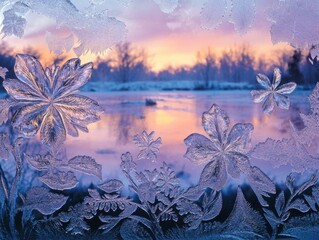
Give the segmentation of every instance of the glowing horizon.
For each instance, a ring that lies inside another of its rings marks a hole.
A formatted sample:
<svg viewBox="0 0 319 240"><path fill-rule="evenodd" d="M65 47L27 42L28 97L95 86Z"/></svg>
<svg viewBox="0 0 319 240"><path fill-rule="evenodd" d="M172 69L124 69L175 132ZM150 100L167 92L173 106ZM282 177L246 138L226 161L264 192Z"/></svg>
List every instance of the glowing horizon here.
<svg viewBox="0 0 319 240"><path fill-rule="evenodd" d="M257 10L256 14L256 18L250 30L242 36L237 33L231 23L227 22L222 23L217 29L208 31L201 28L200 21L196 16L198 16L202 6L201 1L186 1L181 8L186 8L182 11L178 10L171 15L164 14L153 1L141 0L139 3L133 2L129 7L121 9L112 9L111 5L105 6L112 10L108 13L115 16L120 20L126 23L128 34L125 40L139 47L145 49L150 57L150 63L151 70L157 72L166 68L169 66L176 67L193 65L196 61L196 53L210 47L218 57L222 52L243 44L249 45L255 57L271 57L271 53L279 49L287 48L287 44L273 45L271 39L269 31L270 22L259 20L264 16L271 1L262 0L263 2ZM41 60L46 65L50 65L53 59L59 56L50 52L48 47L45 42L45 34L49 31L54 31L54 24L50 18L39 15L37 15L38 21L27 25L25 36L21 39L13 37L8 37L4 39L16 52L21 52L24 48L31 47L41 53ZM98 57L103 59L108 57L108 53L112 50L106 50L104 54L96 54L88 53L79 57L84 62L95 61ZM190 3L192 4L191 11L186 11L189 15L189 19L180 13L184 13ZM75 53L72 51L64 55L68 58L77 57ZM72 2L80 7L81 0L78 3ZM60 34L65 29L59 29ZM143 2L144 8L139 7Z"/></svg>

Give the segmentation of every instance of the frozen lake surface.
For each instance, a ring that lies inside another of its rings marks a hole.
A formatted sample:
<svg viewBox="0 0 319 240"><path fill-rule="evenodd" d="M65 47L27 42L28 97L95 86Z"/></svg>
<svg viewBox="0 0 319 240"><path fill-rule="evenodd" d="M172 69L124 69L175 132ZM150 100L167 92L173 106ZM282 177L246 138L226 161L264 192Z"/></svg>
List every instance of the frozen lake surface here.
<svg viewBox="0 0 319 240"><path fill-rule="evenodd" d="M249 91L203 91L199 92L124 92L90 93L85 94L98 101L105 110L105 114L99 122L89 125L89 134L82 133L79 138L67 137L66 146L68 158L78 154L93 156L103 167L103 179L117 178L124 179L120 169L121 155L129 150L135 157L139 151L132 141L133 136L145 130L148 132L155 131L155 137L161 137L163 143L158 156L158 163L140 162L142 166L152 169L165 160L186 183L196 183L204 165L195 165L183 157L186 151L186 147L183 140L192 133L200 133L206 135L201 125L201 118L202 112L207 111L213 103L217 104L227 113L231 120L231 125L240 122L252 123L254 127L252 138L253 145L268 138L281 139L290 135L290 121L296 124L300 123L299 112L308 112L309 106L307 96L311 93L302 91L291 93L291 106L289 111L278 109L269 117L262 112L262 105L253 103ZM278 180L286 177L285 169L273 169L269 163L257 162L252 161L252 165L258 166L270 177ZM157 101L157 106L146 106L144 101L148 98Z"/></svg>

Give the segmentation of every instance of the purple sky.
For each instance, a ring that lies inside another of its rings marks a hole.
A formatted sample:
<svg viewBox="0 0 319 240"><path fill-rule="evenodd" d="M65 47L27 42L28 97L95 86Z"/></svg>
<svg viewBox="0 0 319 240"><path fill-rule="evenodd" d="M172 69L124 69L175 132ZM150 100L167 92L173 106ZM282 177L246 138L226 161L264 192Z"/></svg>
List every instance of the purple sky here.
<svg viewBox="0 0 319 240"><path fill-rule="evenodd" d="M178 8L170 14L166 14L162 12L157 4L152 0L133 0L127 7L123 7L117 0L108 0L99 7L102 9L108 9L109 16L113 16L122 21L126 24L128 31L127 40L135 44L140 47L146 48L152 60L153 68L157 70L170 65L175 66L191 64L196 61L196 52L211 47L218 55L222 50L226 50L244 43L249 44L257 55L268 55L275 49L282 47L282 45L277 46L273 46L269 32L271 23L266 19L274 0L256 0L256 15L251 28L248 32L242 36L235 31L233 24L225 21L215 30L206 30L201 27L200 13L205 1L185 0L180 0ZM49 52L45 42L45 32L53 28L54 24L53 20L38 14L31 13L29 17L25 37L20 40L14 37L6 38L6 41L20 50L28 45L38 48L49 57ZM81 10L87 9L88 4L88 0L73 1L72 2ZM87 54L81 57L85 61L94 60L97 55ZM210 0L217 2L222 0ZM69 55L75 56L73 52Z"/></svg>

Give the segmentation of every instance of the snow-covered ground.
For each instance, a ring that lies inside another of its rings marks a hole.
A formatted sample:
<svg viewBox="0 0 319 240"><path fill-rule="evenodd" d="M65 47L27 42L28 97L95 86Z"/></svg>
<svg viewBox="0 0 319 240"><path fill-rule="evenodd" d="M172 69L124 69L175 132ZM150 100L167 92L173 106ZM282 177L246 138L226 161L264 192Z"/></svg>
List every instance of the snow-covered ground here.
<svg viewBox="0 0 319 240"><path fill-rule="evenodd" d="M156 90L160 91L175 90L198 90L203 89L204 83L195 81L182 81L137 81L125 83L113 82L96 82L92 81L87 84L81 91L92 91L96 92L113 91L152 91ZM219 82L215 81L210 83L210 89L219 90L248 90L256 88L256 86L245 82Z"/></svg>

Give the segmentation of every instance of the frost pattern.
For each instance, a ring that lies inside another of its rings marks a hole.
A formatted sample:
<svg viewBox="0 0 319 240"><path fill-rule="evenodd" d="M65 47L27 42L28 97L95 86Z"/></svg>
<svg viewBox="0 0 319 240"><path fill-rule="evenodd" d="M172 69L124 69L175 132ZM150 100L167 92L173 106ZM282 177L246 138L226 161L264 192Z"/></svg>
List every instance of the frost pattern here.
<svg viewBox="0 0 319 240"><path fill-rule="evenodd" d="M54 3L49 0L3 0L0 5L1 10L4 16L2 23L1 33L5 36L9 36L14 35L18 37L23 37L29 18L29 13L35 13L43 15L50 18L55 21L55 28L45 36L51 52L59 54L72 49L77 55L81 55L87 52L92 52L98 54L105 51L116 44L125 40L127 33L126 24L118 19L123 16L109 16L108 10L113 13L110 7L128 7L133 0L126 0L114 1L108 6L103 6L108 1L100 0L87 0L83 2L88 5L85 9L80 9L77 3L69 0L55 0ZM286 42L297 48L309 49L311 52L310 62L318 55L318 31L319 25L313 20L318 18L319 6L318 1L306 0L299 0L283 1L279 1L275 1L270 10L265 10L268 14L267 18L259 14L259 18L264 21L271 20L271 25L270 32L273 43ZM255 21L257 7L265 9L265 3L254 0L229 0L211 1L205 0L200 13L200 18L201 26L206 29L215 29L224 22L228 22L233 24L236 31L241 35L246 34ZM159 10L167 14L175 14L179 7L183 2L176 0L153 0L159 6ZM189 10L184 10L184 12L180 14L183 24L188 24L188 22L197 22L197 16L193 15L191 21L183 21Z"/></svg>
<svg viewBox="0 0 319 240"><path fill-rule="evenodd" d="M3 80L4 78L5 80L6 74L8 71L8 69L3 67L0 67L0 76Z"/></svg>
<svg viewBox="0 0 319 240"><path fill-rule="evenodd" d="M272 84L268 77L262 74L258 74L256 77L257 81L265 90L256 90L250 91L254 102L257 103L263 102L263 111L268 114L272 113L275 107L275 103L279 108L285 109L289 109L290 103L289 97L284 94L289 94L293 92L297 86L294 82L287 83L280 86L281 78L280 68L275 68L274 71Z"/></svg>
<svg viewBox="0 0 319 240"><path fill-rule="evenodd" d="M270 32L273 43L285 42L290 43L293 47L298 48L310 49L314 45L318 45L318 33L319 27L318 23L312 20L318 18L319 5L319 1L303 0L292 0L290 1L277 1L269 14L272 23Z"/></svg>
<svg viewBox="0 0 319 240"><path fill-rule="evenodd" d="M42 142L57 149L65 141L66 133L72 136L78 136L78 130L88 132L86 125L99 120L102 110L98 103L91 99L74 93L81 87L86 84L91 75L92 69L92 62L81 66L79 59L72 59L66 62L61 68L54 66L50 69L48 68L44 71L40 63L33 56L18 54L16 60L14 70L18 79L5 79L3 85L10 97L15 100L17 108L14 115L15 116L12 120L13 126L19 129L19 133L25 137L32 137L39 131Z"/></svg>
<svg viewBox="0 0 319 240"><path fill-rule="evenodd" d="M318 228L319 188L315 161L318 159L308 154L306 140L298 139L298 131L306 138L312 139L318 135L307 136L318 116L318 85L310 97L311 113L302 117L305 122L304 129L294 131L293 138L275 141L271 139L259 144L250 152L250 141L253 125L245 123L237 123L230 127L230 120L226 113L214 104L202 117L202 125L208 137L194 133L185 139L187 150L185 157L196 164L205 164L197 185L189 187L183 187L172 166L162 161L159 168L146 169L138 164L140 159L156 160L162 138L154 139L154 132L134 135L133 141L139 150L136 158L129 152L122 154L120 165L125 181L117 179L102 180L102 168L92 157L79 155L69 159L61 153L61 145L47 144L48 153L28 154L21 153L23 146L36 132L33 127L41 127L44 121L56 122L55 116L47 116L37 109L37 104L44 108L58 108L57 112L64 117L60 100L67 97L68 102L67 110L72 112L72 117L83 116L85 123L94 111L101 113L97 103L92 105L92 100L77 101L71 98L77 89L87 82L90 71L88 65L80 66L78 59L71 59L59 69L58 67L44 71L35 58L27 55L18 55L15 70L19 80L5 79L4 84L10 96L1 100L1 123L6 123L11 110L15 117L10 123L14 126L16 119L21 115L21 125L26 119L31 123L19 128L14 128L11 134L15 137L10 138L7 132L0 133L0 159L15 160L15 176L11 176L0 166L0 239L58 238L63 239L83 238L140 239L192 239L196 236L209 239L264 239L313 237ZM271 158L277 162L290 163L296 170L306 169L314 173L310 176L292 173L287 178L284 186L274 184L262 170L250 164L252 158L266 159ZM84 130L87 125L73 119L69 127L64 120L62 126L53 124L42 128L41 132L45 135L52 132L61 131L69 132L70 128ZM102 181L86 187L74 189L79 183L75 172L92 175ZM237 178L243 175L249 182L234 190L224 188L228 176ZM27 164L35 170L33 179L40 179L34 187L32 183L25 187L24 180ZM23 115L23 107L34 107L27 117ZM280 82L280 77L276 77L274 83L277 87ZM23 134L22 130L33 130L32 134ZM306 165L313 164L313 169Z"/></svg>
<svg viewBox="0 0 319 240"><path fill-rule="evenodd" d="M209 139L202 135L194 133L185 139L185 143L188 148L185 157L196 164L207 163L202 172L200 177L200 181L199 185L205 187L210 187L216 190L221 190L226 182L228 174L237 179L241 173L245 174L251 182L253 189L257 195L258 199L262 205L266 204L260 195L268 196L267 192L272 193L275 191L274 185L266 175L261 170L256 167L252 167L246 153L248 152L251 139L250 135L253 128L253 124L247 124L237 123L230 129L230 122L229 118L217 105L213 105L208 112L203 112L202 122L202 126L211 139Z"/></svg>
<svg viewBox="0 0 319 240"><path fill-rule="evenodd" d="M23 200L25 209L36 210L45 215L49 215L55 212L61 208L66 202L68 198L65 196L61 194L57 194L49 192L50 191L46 188L42 187L33 187L27 192L26 196Z"/></svg>
<svg viewBox="0 0 319 240"><path fill-rule="evenodd" d="M319 127L318 123L319 119L319 84L317 83L312 93L309 97L310 106L311 108L311 112L310 114L306 114L300 113L300 116L303 122L304 126L304 128L300 130L293 128L293 136L294 138L297 142L298 143L302 145L307 146L311 145L315 139L319 138L318 130L319 132Z"/></svg>
<svg viewBox="0 0 319 240"><path fill-rule="evenodd" d="M33 157L31 156L25 155L25 157L28 162L34 169L43 173L43 175L38 179L41 181L52 189L57 190L62 190L74 188L78 183L73 171L76 171L95 176L102 179L102 168L100 164L97 164L93 158L86 156L77 156L67 161L60 160L55 158L52 155L48 154L46 155L37 155Z"/></svg>
<svg viewBox="0 0 319 240"><path fill-rule="evenodd" d="M302 129L297 129L291 122L291 138L278 140L274 140L269 138L264 142L257 144L249 154L252 159L256 159L264 161L269 161L274 167L278 167L288 165L296 172L313 171L317 170L318 154L310 149L312 145L314 145L319 136L318 133L319 129L318 125L319 101L319 86L318 83L309 98L311 112L307 114L300 113L300 117L304 125Z"/></svg>
<svg viewBox="0 0 319 240"><path fill-rule="evenodd" d="M149 160L153 162L155 162L157 158L157 154L162 143L160 137L155 140L153 139L155 132L153 131L149 134L147 134L144 130L141 135L135 135L133 139L134 143L139 147L140 151L139 155L138 156L138 160L140 160L144 159Z"/></svg>
<svg viewBox="0 0 319 240"><path fill-rule="evenodd" d="M34 12L48 17L56 21L56 29L46 35L46 40L51 51L59 54L63 53L63 49L68 52L72 47L77 55L81 55L89 51L96 53L103 52L115 44L124 40L127 32L125 24L114 17L109 17L102 9L93 7L100 2L96 1L91 2L92 8L87 8L87 11L80 11L70 0L57 0L53 2L49 0L15 0L13 1L5 1L4 6L4 16L1 33L5 36L14 35L18 37L22 37L26 26L29 12ZM60 33L61 26L68 32L68 37L63 40ZM74 38L79 39L78 43L74 42Z"/></svg>
<svg viewBox="0 0 319 240"><path fill-rule="evenodd" d="M312 209L313 211L317 211L316 206L316 196L317 188L318 187L314 188L316 184L318 179L314 174L311 178L299 186L296 186L296 179L292 175L288 175L286 182L286 185L289 191L289 196L287 199L283 191L280 192L275 201L275 208L272 210L265 208L264 209L265 216L272 228L272 233L274 237L278 234L280 227L284 226L289 218L293 209L302 213L307 213ZM312 188L312 195L306 195L305 192Z"/></svg>
<svg viewBox="0 0 319 240"><path fill-rule="evenodd" d="M162 12L166 13L170 13L174 11L177 7L178 5L178 1L180 0L154 0L154 1L160 8Z"/></svg>
<svg viewBox="0 0 319 240"><path fill-rule="evenodd" d="M306 148L301 145L296 143L293 139L289 139L275 140L268 138L265 142L257 144L253 150L250 153L251 158L258 160L265 161L269 161L273 166L277 168L281 166L287 165L287 164L291 166L293 170L299 172L303 172L307 170L313 170L317 169L317 159L310 155Z"/></svg>
<svg viewBox="0 0 319 240"><path fill-rule="evenodd" d="M222 22L227 21L233 24L236 31L241 35L245 34L252 25L255 17L256 11L256 5L255 0L222 0L220 1L209 1L205 2L202 8L201 13L201 24L203 28L210 29L214 29L218 27Z"/></svg>

